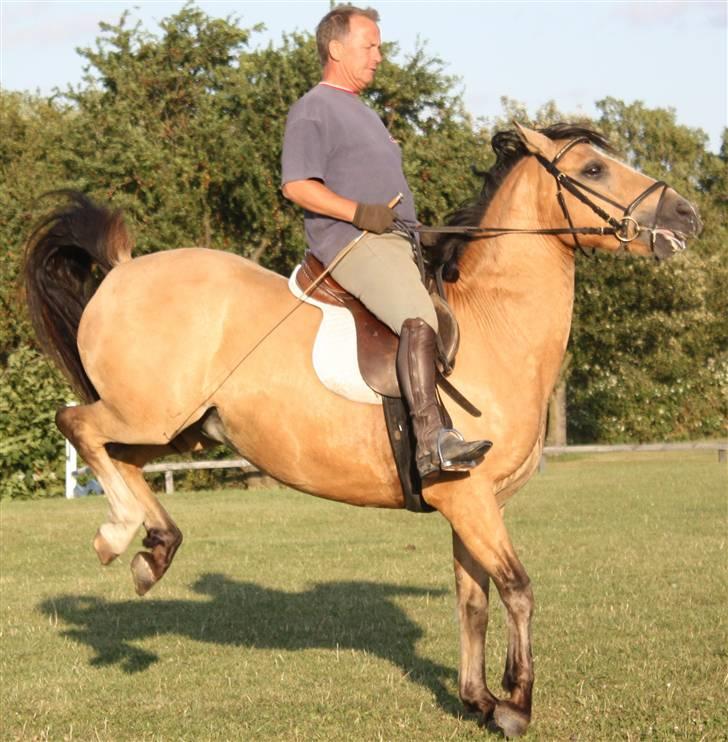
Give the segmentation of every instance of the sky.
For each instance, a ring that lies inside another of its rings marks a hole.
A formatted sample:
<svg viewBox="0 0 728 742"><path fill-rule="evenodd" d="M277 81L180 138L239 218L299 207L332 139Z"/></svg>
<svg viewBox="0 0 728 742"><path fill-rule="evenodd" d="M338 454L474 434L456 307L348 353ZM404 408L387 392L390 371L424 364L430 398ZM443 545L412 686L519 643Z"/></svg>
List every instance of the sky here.
<svg viewBox="0 0 728 742"><path fill-rule="evenodd" d="M705 131L710 136L710 149L719 150L722 130L728 125L728 0L630 1L570 1L400 0L361 0L379 10L383 40L398 42L401 54L412 53L420 40L431 54L442 58L447 73L458 77L466 107L474 116L492 119L502 114L502 95L526 104L530 113L552 99L561 112L597 116L595 102L609 95L629 103L639 99L651 108L674 108L678 123ZM116 23L125 9L150 32L158 31L158 21L176 12L185 4L180 0L0 0L0 85L7 90L25 90L45 94L81 82L84 60L75 49L95 46L100 21ZM263 22L267 30L253 36L252 46L276 45L285 32L312 31L330 7L329 0L270 0L266 2L239 0L198 0L195 4L212 17L234 16L244 28Z"/></svg>

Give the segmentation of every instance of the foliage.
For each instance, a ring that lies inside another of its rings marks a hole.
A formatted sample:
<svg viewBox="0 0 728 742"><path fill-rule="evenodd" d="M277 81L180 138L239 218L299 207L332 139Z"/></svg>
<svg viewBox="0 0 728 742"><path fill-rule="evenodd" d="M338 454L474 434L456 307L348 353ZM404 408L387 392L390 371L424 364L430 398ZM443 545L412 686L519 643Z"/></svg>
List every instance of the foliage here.
<svg viewBox="0 0 728 742"><path fill-rule="evenodd" d="M18 407L0 418L1 439L15 440L22 426L48 433L52 407L68 395L67 385L36 351L18 282L22 248L32 223L48 204L37 201L46 190L73 187L125 209L137 240L136 254L194 244L234 251L279 272L287 273L305 249L300 212L282 197L279 186L280 153L285 116L291 104L320 78L315 43L310 34L294 33L265 48L250 49L258 28L241 28L234 18L213 19L191 4L162 21L159 35L148 34L125 12L117 24L102 24L95 47L80 50L87 63L85 80L78 86L46 98L0 90L0 231L5 249L0 252L0 361L6 407L11 396ZM720 434L724 430L726 367L727 270L721 258L728 236L728 138L719 155L707 151L705 133L676 125L674 113L605 98L598 121L576 118L609 134L630 162L656 177L663 177L701 207L705 232L688 254L657 268L646 261L580 261L569 379L569 424L573 440L669 439ZM480 188L476 174L493 163L488 141L493 130L530 117L524 105L503 98L503 117L489 124L473 121L464 107L457 80L447 75L442 61L421 44L407 54L390 44L374 86L365 93L402 147L406 172L424 223L438 223ZM61 438L32 434L24 457L3 458L1 495L37 493L57 492L62 462ZM566 118L552 100L536 111L532 120L541 126ZM24 485L15 489L11 483L19 471Z"/></svg>
<svg viewBox="0 0 728 742"><path fill-rule="evenodd" d="M62 494L64 490L63 439L54 424L55 411L71 399L70 392L59 380L55 371L37 351L25 345L9 354L3 364L0 380L0 429L3 433L0 442L0 497L24 498L41 495L49 496Z"/></svg>
<svg viewBox="0 0 728 742"><path fill-rule="evenodd" d="M642 260L617 260L601 257L591 261L578 261L576 308L571 341L573 360L569 382L570 436L576 441L624 441L671 440L725 435L728 415L728 269L723 258L728 240L727 212L728 176L725 154L715 155L705 149L707 138L703 132L676 124L674 111L645 109L641 102L628 105L610 98L597 103L603 114L597 127L606 133L625 159L655 178L665 180L698 206L704 223L703 234L686 253L659 265Z"/></svg>

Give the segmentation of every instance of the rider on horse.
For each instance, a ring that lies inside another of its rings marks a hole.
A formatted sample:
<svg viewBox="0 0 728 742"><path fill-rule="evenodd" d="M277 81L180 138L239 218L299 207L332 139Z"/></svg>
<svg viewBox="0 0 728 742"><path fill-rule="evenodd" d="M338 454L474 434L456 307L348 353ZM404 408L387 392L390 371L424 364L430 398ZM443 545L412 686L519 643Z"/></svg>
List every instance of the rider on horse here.
<svg viewBox="0 0 728 742"><path fill-rule="evenodd" d="M488 440L465 441L458 432L445 427L436 391L436 345L438 321L429 293L422 283L409 240L397 230L396 220L416 227L414 200L403 173L400 149L375 112L363 103L358 94L372 82L381 58L377 10L340 6L329 12L317 26L316 38L322 67L322 81L293 105L288 116L283 144L282 179L284 196L303 208L306 237L312 254L327 267L351 240L365 233L353 249L330 270L334 279L399 336L397 371L401 391L409 409L416 439L416 464L422 478L447 470L463 471L474 467L492 445ZM397 192L403 196L397 212L385 204Z"/></svg>

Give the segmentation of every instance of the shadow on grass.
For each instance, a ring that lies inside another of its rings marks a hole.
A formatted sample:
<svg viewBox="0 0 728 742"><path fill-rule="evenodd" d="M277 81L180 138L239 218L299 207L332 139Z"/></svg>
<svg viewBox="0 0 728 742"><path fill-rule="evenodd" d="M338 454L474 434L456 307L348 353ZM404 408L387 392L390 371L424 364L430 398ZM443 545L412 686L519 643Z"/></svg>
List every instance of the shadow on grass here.
<svg viewBox="0 0 728 742"><path fill-rule="evenodd" d="M160 659L155 653L133 646L135 642L167 634L220 645L282 650L319 649L356 649L387 660L397 665L408 679L429 689L442 709L455 715L463 711L459 701L443 684L444 679L453 682L457 675L455 668L443 666L417 655L416 643L424 633L392 599L397 596L441 595L446 591L366 582L343 582L321 583L302 593L278 591L247 582L237 582L219 574L205 574L191 588L209 600L138 600L112 602L93 596L60 596L45 601L38 606L42 612L72 627L62 634L95 650L91 664L97 666L118 664L126 673L142 672Z"/></svg>

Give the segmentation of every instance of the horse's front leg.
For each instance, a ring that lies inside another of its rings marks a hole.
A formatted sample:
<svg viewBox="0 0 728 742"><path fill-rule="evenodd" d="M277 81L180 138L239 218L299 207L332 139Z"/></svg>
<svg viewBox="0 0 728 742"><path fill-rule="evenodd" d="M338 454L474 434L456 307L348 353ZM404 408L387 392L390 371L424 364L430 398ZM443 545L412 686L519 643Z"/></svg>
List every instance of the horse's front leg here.
<svg viewBox="0 0 728 742"><path fill-rule="evenodd" d="M467 709L481 712L485 721L491 718L498 700L487 688L485 668L485 650L488 621L489 595L489 577L483 569L472 557L464 546L457 533L453 529L453 550L460 638L459 695Z"/></svg>
<svg viewBox="0 0 728 742"><path fill-rule="evenodd" d="M492 487L485 490L477 488L467 479L428 493L428 499L450 522L460 542L476 564L493 580L507 611L508 639L509 650L504 681L510 693L508 700L497 700L492 718L507 737L515 737L524 734L530 722L533 679L530 627L533 604L533 597L529 579L514 550L504 524ZM478 677L480 672L475 670L475 657L470 657L468 666L472 668L466 678ZM488 698L481 692L485 690L484 669L480 699ZM484 590L479 600L482 605L485 595ZM477 591L469 590L470 596L477 595ZM474 635L474 630L468 634L469 641ZM479 580L476 570L474 582Z"/></svg>

